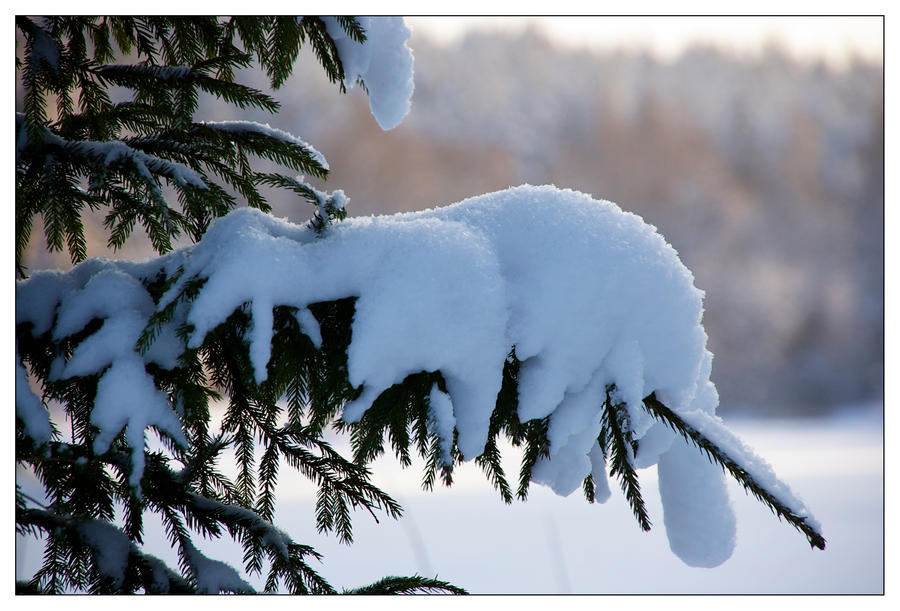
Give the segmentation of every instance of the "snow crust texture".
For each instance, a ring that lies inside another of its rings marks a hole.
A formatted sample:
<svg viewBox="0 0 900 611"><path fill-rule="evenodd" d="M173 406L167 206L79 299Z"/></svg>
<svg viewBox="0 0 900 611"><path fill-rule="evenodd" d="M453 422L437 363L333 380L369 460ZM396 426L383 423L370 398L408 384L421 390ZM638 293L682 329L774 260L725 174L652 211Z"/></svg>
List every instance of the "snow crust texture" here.
<svg viewBox="0 0 900 611"><path fill-rule="evenodd" d="M713 567L728 558L734 546L734 519L721 469L646 412L641 401L650 393L739 460L749 473L801 516L809 513L765 463L728 432L715 414L719 398L709 378L712 360L701 323L703 295L671 246L648 223L612 203L569 190L525 185L426 211L383 217L351 218L332 226L322 235L252 209L239 209L215 221L198 244L144 264L89 260L67 273L41 272L17 286L17 324L32 322L35 333L50 331L59 338L78 332L94 318L105 322L57 369L60 378L102 372L92 421L100 430L95 450L101 453L124 427L131 447L142 450L144 430L152 426L181 441L177 415L143 368L148 361L170 369L185 348L173 331L184 322L194 326L186 347L199 347L208 333L246 303L253 319L247 340L257 382L265 380L271 351L273 306L294 306L301 328L318 347L322 337L308 305L356 296L347 377L362 395L344 408L343 420L357 422L383 391L420 371L441 371L447 390L431 389L429 424L448 460L454 429L463 458L473 459L483 451L507 356L514 349L519 362L519 418L524 421L549 417L550 456L533 467L533 479L566 496L592 474L598 502L611 496L603 454L597 442L606 391L614 384L615 399L624 403L632 438L640 442L635 467L659 466L659 483L671 549L689 565ZM155 307L158 311L174 301L192 278L207 280L191 303L182 303L147 353L137 354L135 342L155 308L141 282L163 270L172 278L180 268L183 272ZM42 437L47 413L17 387L17 413ZM138 482L143 454L136 450L133 458Z"/></svg>
<svg viewBox="0 0 900 611"><path fill-rule="evenodd" d="M413 53L406 44L412 34L402 17L357 17L358 21L365 31L367 38L362 44L349 37L334 17L324 17L328 34L335 42L345 74L344 85L349 88L355 86L359 79L363 82L368 92L371 112L382 130L389 130L399 125L410 109L410 100L414 89L413 72Z"/></svg>

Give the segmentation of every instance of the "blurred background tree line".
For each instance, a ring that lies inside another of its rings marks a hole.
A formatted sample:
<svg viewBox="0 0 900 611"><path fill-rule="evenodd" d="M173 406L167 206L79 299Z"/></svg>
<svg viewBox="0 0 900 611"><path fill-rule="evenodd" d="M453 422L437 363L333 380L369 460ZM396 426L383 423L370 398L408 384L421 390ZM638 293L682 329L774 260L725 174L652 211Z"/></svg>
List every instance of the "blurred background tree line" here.
<svg viewBox="0 0 900 611"><path fill-rule="evenodd" d="M268 122L316 144L332 166L327 189L343 189L351 199L349 215L385 214L429 208L513 185L551 183L611 200L655 225L676 249L706 294L704 320L714 358L713 377L721 397L720 414L823 415L838 407L881 399L883 387L884 172L882 64L856 59L845 67L795 59L772 45L756 57L737 56L712 47L692 47L671 62L635 51L602 52L557 48L534 29L516 33L473 32L448 47L413 32L416 80L412 111L400 127L384 133L372 119L364 93L351 89L344 100L336 87L319 78L317 62L302 56L290 80L276 95L283 107L278 117L249 112L239 118L207 101L197 114L211 120L244 119ZM149 257L149 242L136 237L115 253L105 247L100 214L87 227L89 256ZM38 223L24 262L32 269L71 266L65 254L46 252ZM313 213L306 203L273 191L267 194L276 214L301 223ZM264 86L264 74L245 77L247 84Z"/></svg>

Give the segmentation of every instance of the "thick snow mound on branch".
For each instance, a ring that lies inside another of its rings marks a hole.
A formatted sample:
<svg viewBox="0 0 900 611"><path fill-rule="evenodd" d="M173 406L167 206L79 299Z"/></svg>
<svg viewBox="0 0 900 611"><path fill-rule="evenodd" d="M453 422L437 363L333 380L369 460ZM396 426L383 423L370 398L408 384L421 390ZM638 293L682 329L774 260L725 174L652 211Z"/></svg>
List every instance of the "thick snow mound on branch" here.
<svg viewBox="0 0 900 611"><path fill-rule="evenodd" d="M195 328L188 346L198 347L207 333L247 302L254 322L248 339L257 381L265 380L270 352L273 306L288 305L304 310L312 303L357 296L348 361L349 382L363 389L360 397L345 408L344 420L358 421L380 393L417 371L442 371L449 394L432 392L432 428L443 439L456 427L459 449L468 460L482 453L507 356L512 348L522 363L519 376L519 413L521 421L549 417L550 457L535 465L534 479L567 496L593 471L600 499L609 495L597 445L605 388L615 384L617 399L625 403L633 438L648 440L635 464L651 466L672 449L673 433L649 417L640 401L652 392L675 411L714 414L719 399L709 379L711 361L702 324L702 295L676 253L652 227L614 204L572 191L528 185L472 198L444 208L386 217L353 218L332 227L322 239L251 209L236 211L215 222L184 264L184 275L161 301L163 307L191 277L208 278L186 317ZM670 469L660 476L661 485L705 492L692 501L692 520L671 519L690 539L693 529L715 522L723 533L734 531L722 474L702 472L697 482L680 469ZM694 549L673 544L674 549L695 564L719 563L729 556L734 534L702 558Z"/></svg>
<svg viewBox="0 0 900 611"><path fill-rule="evenodd" d="M393 216L350 219L333 227L324 239L251 209L236 211L215 222L185 262L184 273L160 303L164 307L191 277L209 278L190 308L187 321L195 327L190 346L199 346L206 334L243 303L251 303L250 350L258 381L265 379L272 334L272 306L289 305L303 310L311 303L358 296L348 361L350 383L363 386L362 396L346 408L344 419L357 421L382 391L418 371L441 371L446 379L462 453L468 459L482 452L506 357L513 347L521 361L519 418L526 420L551 416L552 453L570 447L589 474L590 438L599 427L598 415L567 404L599 406L596 395L612 383L629 410L632 431L639 440L653 425L639 402L652 391L673 410L700 409L713 414L718 399L708 379L710 359L701 322L701 293L693 286L693 277L655 229L614 204L555 187L525 186L474 198L444 208Z"/></svg>

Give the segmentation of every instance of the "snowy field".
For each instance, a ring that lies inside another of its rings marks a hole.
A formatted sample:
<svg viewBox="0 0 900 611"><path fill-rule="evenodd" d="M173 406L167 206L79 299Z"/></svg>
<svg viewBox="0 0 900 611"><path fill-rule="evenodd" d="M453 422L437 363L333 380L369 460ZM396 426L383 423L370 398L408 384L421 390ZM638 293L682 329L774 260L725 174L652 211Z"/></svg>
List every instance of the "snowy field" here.
<svg viewBox="0 0 900 611"><path fill-rule="evenodd" d="M325 557L319 571L338 588L362 585L389 574L435 574L475 593L609 593L630 594L675 593L881 594L884 588L883 439L881 407L823 421L728 421L728 426L764 456L812 510L822 524L828 544L826 551L811 550L803 537L732 483L729 487L738 518L738 543L732 558L715 569L689 568L668 550L654 468L641 470L642 486L654 526L650 533L641 533L617 489L605 505L588 505L578 492L564 499L534 484L527 502L504 506L474 464L460 469L455 487L426 493L417 486L422 470L402 470L394 458L383 458L375 465L376 480L405 507L405 517L397 522L387 519L377 525L366 512L355 514L355 543L349 547L315 532L312 491L285 468L281 475L277 524L300 542L311 544ZM16 578L30 577L40 561L40 546L16 537ZM175 564L158 523L147 520L146 550ZM199 545L209 556L240 564L240 546L224 540ZM30 488L25 476L18 473L20 483Z"/></svg>

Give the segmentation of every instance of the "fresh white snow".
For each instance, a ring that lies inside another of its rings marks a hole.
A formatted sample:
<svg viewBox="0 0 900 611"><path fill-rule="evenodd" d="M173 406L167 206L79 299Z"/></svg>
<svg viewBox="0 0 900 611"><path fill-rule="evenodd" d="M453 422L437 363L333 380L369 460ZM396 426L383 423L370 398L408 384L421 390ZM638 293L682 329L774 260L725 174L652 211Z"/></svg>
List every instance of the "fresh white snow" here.
<svg viewBox="0 0 900 611"><path fill-rule="evenodd" d="M42 64L55 74L59 72L60 50L59 44L39 25L35 23L35 27L31 31L34 36L32 43L30 60L33 66L37 67Z"/></svg>
<svg viewBox="0 0 900 611"><path fill-rule="evenodd" d="M190 569L197 580L197 591L201 594L217 594L221 592L246 593L253 593L254 589L242 578L233 567L221 561L209 558L202 553L193 545L189 542L185 542L185 549Z"/></svg>
<svg viewBox="0 0 900 611"><path fill-rule="evenodd" d="M39 444L48 443L52 437L49 413L44 407L39 397L31 390L28 380L28 374L19 357L17 348L16 357L16 396L15 401L16 417L22 420L27 435Z"/></svg>
<svg viewBox="0 0 900 611"><path fill-rule="evenodd" d="M736 534L736 521L725 483L725 475L719 466L710 462L705 455L679 437L660 458L657 466L660 496L662 504L665 528L671 550L689 566L711 568L721 564L730 557L734 549Z"/></svg>
<svg viewBox="0 0 900 611"><path fill-rule="evenodd" d="M334 17L324 17L328 34L335 42L345 74L344 85L352 88L359 79L364 83L369 95L370 110L381 128L388 131L399 125L410 109L410 101L414 89L413 72L413 55L406 43L412 34L402 17L358 17L367 37L365 43L358 43L349 37Z"/></svg>
<svg viewBox="0 0 900 611"><path fill-rule="evenodd" d="M455 425L455 418L453 414L453 405L450 396L434 385L429 395L429 423L431 427L431 432L439 438L442 455L442 459L445 465L453 465L450 451L453 440L453 432Z"/></svg>
<svg viewBox="0 0 900 611"><path fill-rule="evenodd" d="M123 532L111 524L95 520L82 523L77 528L79 534L87 545L92 549L95 555L96 564L100 574L112 580L115 587L120 587L124 580L125 570L127 566L131 542Z"/></svg>

